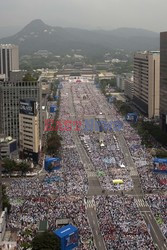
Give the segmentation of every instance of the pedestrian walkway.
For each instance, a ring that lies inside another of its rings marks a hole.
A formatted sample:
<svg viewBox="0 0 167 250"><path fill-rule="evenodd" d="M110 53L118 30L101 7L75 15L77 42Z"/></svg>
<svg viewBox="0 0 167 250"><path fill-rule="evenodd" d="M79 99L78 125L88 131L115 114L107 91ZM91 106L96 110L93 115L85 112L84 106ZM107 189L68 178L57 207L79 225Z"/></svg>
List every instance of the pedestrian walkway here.
<svg viewBox="0 0 167 250"><path fill-rule="evenodd" d="M136 202L137 207L148 207L148 203L142 199L135 199L135 204Z"/></svg>
<svg viewBox="0 0 167 250"><path fill-rule="evenodd" d="M137 170L133 168L130 168L130 175L133 176L138 176Z"/></svg>
<svg viewBox="0 0 167 250"><path fill-rule="evenodd" d="M86 209L91 208L92 208L96 209L96 207L94 199L90 200L87 200L85 203L85 205Z"/></svg>

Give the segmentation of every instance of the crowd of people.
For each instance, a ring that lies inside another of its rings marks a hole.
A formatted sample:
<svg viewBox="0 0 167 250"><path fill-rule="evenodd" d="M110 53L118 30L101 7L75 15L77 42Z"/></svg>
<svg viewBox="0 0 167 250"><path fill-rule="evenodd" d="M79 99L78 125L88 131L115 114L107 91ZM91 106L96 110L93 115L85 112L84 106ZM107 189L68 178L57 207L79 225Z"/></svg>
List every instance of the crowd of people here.
<svg viewBox="0 0 167 250"><path fill-rule="evenodd" d="M28 179L17 179L11 182L11 185L6 190L8 196L11 204L11 209L8 220L8 229L19 232L17 240L18 245L18 249L23 249L22 244L26 242L31 242L37 231L39 226L39 222L43 220L48 220L49 230L54 230L57 228L56 223L56 219L69 219L72 224L79 228L79 245L78 250L94 249L93 238L87 217L84 199L88 189L88 181L85 170L77 151L72 135L71 131L67 132L59 131L62 138L61 159L61 168L50 173L46 173L44 177L39 176ZM67 101L68 97L62 88L61 102L59 114L61 119L68 120L70 113L70 108Z"/></svg>
<svg viewBox="0 0 167 250"><path fill-rule="evenodd" d="M165 174L164 176L161 174L157 174L153 172L153 158L149 150L148 150L141 144L141 140L139 136L140 135L137 135L135 130L126 122L124 122L124 136L125 138L133 159L138 171L141 181L143 189L145 192L150 191L161 190L165 190L166 188L167 187L165 183L161 183L161 178L165 178L167 181L167 177Z"/></svg>
<svg viewBox="0 0 167 250"><path fill-rule="evenodd" d="M22 249L21 247L23 242L31 242L34 236L38 230L39 225L39 221L48 220L49 230L53 230L57 229L56 222L59 219L69 219L72 224L79 228L79 241L80 241L78 249L83 249L87 250L89 245L92 240L92 237L86 214L84 200L82 196L81 197L77 196L61 195L56 196L40 194L40 196L33 195L27 197L23 199L22 203L12 205L12 210L9 216L8 228L12 231L17 229L18 233L18 237L17 239L18 245L18 249ZM25 233L29 230L30 234ZM29 190L32 191L32 189Z"/></svg>
<svg viewBox="0 0 167 250"><path fill-rule="evenodd" d="M94 120L94 121L98 119L100 113L103 114L102 107L100 110L99 104L96 100L92 93L88 87L83 85L73 85L72 88L74 99L77 104L75 109L77 116L81 116L82 122L83 126L79 133L81 140L95 168L97 174L99 178L100 183L103 189L110 191L125 190L130 190L134 187L128 169L125 165L123 154L119 145L115 140L115 138L110 130L105 133L101 134L97 133L91 129L85 127L85 121L83 118L87 116ZM121 185L112 184L114 183L111 181L116 179L122 179L124 183ZM100 140L104 141L103 142L104 146L101 146ZM81 98L85 95L87 99ZM103 103L107 102L104 99ZM81 114L81 110L83 111L82 116ZM100 99L100 93L98 97ZM80 106L77 105L80 103Z"/></svg>
<svg viewBox="0 0 167 250"><path fill-rule="evenodd" d="M115 195L105 197L101 196L96 197L97 216L99 221L99 226L106 244L107 249L118 249L122 250L126 249L131 250L131 249L146 250L154 250L155 248L153 242L149 233L148 232L147 227L143 219L140 214L133 197L123 196L125 197L120 197Z"/></svg>
<svg viewBox="0 0 167 250"><path fill-rule="evenodd" d="M156 194L152 195L147 195L146 198L151 209L152 210L155 217L165 237L167 238L167 195L159 195Z"/></svg>
<svg viewBox="0 0 167 250"><path fill-rule="evenodd" d="M13 181L6 191L12 206L8 222L8 228L18 232L18 249L22 249L21 246L23 242L30 242L36 233L41 220L47 220L49 225L49 230L56 230L56 219L70 219L72 224L79 228L79 245L78 249L84 250L95 249L91 229L88 221L84 199L88 190L88 177L84 167L84 163L81 161L73 135L73 131L61 131L60 129L59 133L62 138L61 157L61 169L48 173L43 177L39 175L30 179L17 179ZM122 118L112 104L110 107L105 98L98 90L93 90L88 84L70 84L66 83L61 90L61 99L59 111L59 120L65 120L76 119L82 123L82 127L78 132L79 137L85 149L93 164L95 172L99 179L102 189L112 192L120 191L129 191L133 189L133 183L131 178L129 169L125 161L123 152L115 134L110 131L106 131L106 133L98 133L94 131L85 129L85 119L99 119L99 115L103 115L122 121L123 125L123 129L121 133L123 134L141 180L142 187L145 192L156 190L164 190L167 186L159 184L158 175L155 175L152 170L152 157L141 144L141 140L134 129ZM119 196L115 194L112 196L99 196L95 198L96 208L99 225L107 249L126 249L153 250L154 246L145 223L142 218L133 197L127 196ZM152 195L147 197L148 202L156 217L158 210L162 211L161 216L163 221L160 225L165 236L167 236L167 229L165 224L166 216L166 202L165 197ZM123 180L123 184L113 184L114 179L119 179ZM71 100L70 93L72 93L72 101L74 105L75 117L70 104Z"/></svg>

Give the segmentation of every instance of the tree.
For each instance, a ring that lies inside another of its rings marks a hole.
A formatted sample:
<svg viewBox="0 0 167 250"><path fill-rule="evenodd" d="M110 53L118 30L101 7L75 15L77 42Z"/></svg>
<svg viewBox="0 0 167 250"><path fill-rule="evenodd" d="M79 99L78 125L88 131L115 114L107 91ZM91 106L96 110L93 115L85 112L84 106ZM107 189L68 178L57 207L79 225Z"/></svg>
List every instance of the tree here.
<svg viewBox="0 0 167 250"><path fill-rule="evenodd" d="M37 234L32 241L32 250L59 250L61 249L60 244L60 242L58 238L57 238L53 232L45 231L47 232L39 233Z"/></svg>
<svg viewBox="0 0 167 250"><path fill-rule="evenodd" d="M16 171L17 165L15 161L8 158L7 158L3 160L3 167L6 173L11 174L15 169Z"/></svg>
<svg viewBox="0 0 167 250"><path fill-rule="evenodd" d="M52 154L57 153L57 152L61 146L61 138L57 133L57 131L53 132L51 132L49 138L48 136L47 145L47 152L48 154Z"/></svg>
<svg viewBox="0 0 167 250"><path fill-rule="evenodd" d="M6 194L6 186L2 185L2 209L4 210L6 207L9 214L11 207L11 206L8 198Z"/></svg>
<svg viewBox="0 0 167 250"><path fill-rule="evenodd" d="M155 153L156 157L163 158L167 158L167 151L159 149L157 149Z"/></svg>
<svg viewBox="0 0 167 250"><path fill-rule="evenodd" d="M25 75L23 79L23 81L36 81L36 77L35 79L30 73L29 73L25 74Z"/></svg>
<svg viewBox="0 0 167 250"><path fill-rule="evenodd" d="M23 175L29 171L30 171L30 167L29 164L26 163L26 162L22 162L18 164L18 170L21 171L22 175Z"/></svg>

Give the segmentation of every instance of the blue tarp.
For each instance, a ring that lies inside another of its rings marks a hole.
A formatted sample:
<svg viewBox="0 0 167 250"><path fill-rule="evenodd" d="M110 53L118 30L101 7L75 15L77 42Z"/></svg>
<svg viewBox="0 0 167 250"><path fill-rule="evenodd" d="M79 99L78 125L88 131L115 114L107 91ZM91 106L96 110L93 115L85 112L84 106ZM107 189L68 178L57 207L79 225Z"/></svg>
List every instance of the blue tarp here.
<svg viewBox="0 0 167 250"><path fill-rule="evenodd" d="M167 158L154 158L153 162L156 163L167 163Z"/></svg>
<svg viewBox="0 0 167 250"><path fill-rule="evenodd" d="M44 182L47 182L49 185L49 183L61 181L61 177L57 176L53 176L55 177L50 177L49 179L49 177L44 179Z"/></svg>

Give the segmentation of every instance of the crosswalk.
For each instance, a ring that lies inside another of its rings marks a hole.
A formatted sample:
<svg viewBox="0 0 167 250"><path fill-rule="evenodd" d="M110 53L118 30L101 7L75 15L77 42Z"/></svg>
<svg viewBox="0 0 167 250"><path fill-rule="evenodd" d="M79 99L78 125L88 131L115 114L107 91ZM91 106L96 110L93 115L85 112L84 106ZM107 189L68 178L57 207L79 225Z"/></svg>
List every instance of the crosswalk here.
<svg viewBox="0 0 167 250"><path fill-rule="evenodd" d="M130 168L130 175L133 176L138 176L138 173L136 169L132 168Z"/></svg>
<svg viewBox="0 0 167 250"><path fill-rule="evenodd" d="M92 200L88 199L86 202L85 200L85 205L86 209L91 208L97 209L96 208L96 207L94 199L90 199Z"/></svg>
<svg viewBox="0 0 167 250"><path fill-rule="evenodd" d="M142 199L135 199L135 204L136 202L137 207L147 207L148 205L148 203Z"/></svg>
<svg viewBox="0 0 167 250"><path fill-rule="evenodd" d="M88 172L87 173L88 178L91 177L97 177L95 172L90 171Z"/></svg>

